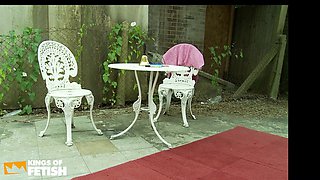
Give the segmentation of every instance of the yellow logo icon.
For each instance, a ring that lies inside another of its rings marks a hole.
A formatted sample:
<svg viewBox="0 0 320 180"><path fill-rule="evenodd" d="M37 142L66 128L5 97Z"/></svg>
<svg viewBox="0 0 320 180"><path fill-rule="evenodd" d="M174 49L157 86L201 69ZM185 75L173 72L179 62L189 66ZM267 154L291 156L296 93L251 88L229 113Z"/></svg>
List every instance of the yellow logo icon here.
<svg viewBox="0 0 320 180"><path fill-rule="evenodd" d="M19 174L19 172L10 172L9 173L8 168L12 170L12 169L14 165L19 169L23 168L26 173L27 170L26 165L26 161L22 161L18 162L5 162L4 165L4 173L5 175L14 174Z"/></svg>

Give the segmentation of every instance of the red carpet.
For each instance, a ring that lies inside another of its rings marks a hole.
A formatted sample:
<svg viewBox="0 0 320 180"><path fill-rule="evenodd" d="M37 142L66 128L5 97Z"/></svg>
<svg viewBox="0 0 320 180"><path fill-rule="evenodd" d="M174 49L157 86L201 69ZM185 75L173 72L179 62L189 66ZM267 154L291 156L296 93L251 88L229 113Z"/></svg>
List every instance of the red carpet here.
<svg viewBox="0 0 320 180"><path fill-rule="evenodd" d="M97 179L108 179L147 180L185 179L230 180L288 180L288 139L278 136L242 127L236 127L236 128L205 138L192 143L188 144L168 150L163 151L135 160L91 174L74 178L74 180Z"/></svg>

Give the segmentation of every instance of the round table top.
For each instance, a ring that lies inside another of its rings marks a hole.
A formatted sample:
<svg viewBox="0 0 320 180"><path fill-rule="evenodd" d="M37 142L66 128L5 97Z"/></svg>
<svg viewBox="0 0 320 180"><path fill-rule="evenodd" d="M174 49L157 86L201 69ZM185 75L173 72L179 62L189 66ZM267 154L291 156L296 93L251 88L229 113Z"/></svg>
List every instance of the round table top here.
<svg viewBox="0 0 320 180"><path fill-rule="evenodd" d="M143 65L139 65L139 63L115 63L113 64L109 64L108 67L110 68L126 70L144 71L159 71L172 72L185 71L189 70L189 67L183 66L167 65L159 66L155 66L147 67Z"/></svg>
<svg viewBox="0 0 320 180"><path fill-rule="evenodd" d="M60 89L58 90L54 90L50 92L49 93L50 96L55 97L65 98L78 97L86 96L91 94L92 92L90 90L84 89Z"/></svg>

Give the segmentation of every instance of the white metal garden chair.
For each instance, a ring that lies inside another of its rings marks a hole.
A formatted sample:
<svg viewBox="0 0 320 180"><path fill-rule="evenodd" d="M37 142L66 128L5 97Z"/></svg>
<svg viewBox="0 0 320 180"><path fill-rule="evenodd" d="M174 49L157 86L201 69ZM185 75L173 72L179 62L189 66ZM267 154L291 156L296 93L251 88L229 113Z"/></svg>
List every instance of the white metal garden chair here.
<svg viewBox="0 0 320 180"><path fill-rule="evenodd" d="M47 122L44 130L40 132L39 136L42 137L46 131L48 127L50 120L50 103L54 100L56 106L64 111L66 127L67 131L67 139L65 143L66 145L70 146L73 144L72 139L72 130L74 109L80 107L82 99L85 96L87 101L90 106L90 117L92 125L99 135L103 134L100 129L97 129L94 123L93 119L92 112L94 101L94 97L91 91L87 89L82 89L80 84L73 82L71 83L69 80L69 76L76 77L78 69L77 64L74 56L70 50L64 45L58 42L48 40L41 43L38 48L38 60L42 76L45 81L48 92L45 98L45 102L48 114Z"/></svg>
<svg viewBox="0 0 320 180"><path fill-rule="evenodd" d="M192 112L191 107L192 98L194 94L194 88L196 81L192 78L197 76L199 69L201 69L204 64L204 59L202 53L194 46L190 44L185 43L181 43L174 46L167 51L163 56L162 63L164 64L175 65L186 66L190 67L190 70L185 72L171 72L168 77L164 79L162 84L160 84L158 88L159 102L159 109L157 115L154 120L157 121L159 117L162 110L163 98L166 97L166 107L163 113L164 114L168 111L171 101L172 93L177 98L181 99L181 110L184 128L189 126L186 116L186 106L188 102L190 112L193 119L196 119Z"/></svg>

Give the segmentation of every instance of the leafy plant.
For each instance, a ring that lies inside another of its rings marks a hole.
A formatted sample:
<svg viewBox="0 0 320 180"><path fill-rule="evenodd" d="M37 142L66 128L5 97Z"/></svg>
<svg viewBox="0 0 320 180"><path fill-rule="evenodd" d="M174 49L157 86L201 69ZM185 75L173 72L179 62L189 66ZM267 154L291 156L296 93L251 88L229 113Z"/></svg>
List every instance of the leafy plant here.
<svg viewBox="0 0 320 180"><path fill-rule="evenodd" d="M124 28L124 23L117 23L112 27L110 32L107 37L109 43L108 48L108 52L107 57L103 64L103 80L105 84L104 88L104 92L107 93L110 91L112 92L112 97L108 100L113 106L116 101L116 90L118 83L111 78L111 71L108 66L109 64L113 63L118 62L121 54L121 49L124 42L123 41L122 35ZM143 31L141 27L134 22L132 22L128 29L128 55L124 62L131 62L135 59L139 59L142 54L142 49L150 38L148 37L146 32ZM104 98L104 101L107 102L106 98ZM121 72L124 73L124 71Z"/></svg>
<svg viewBox="0 0 320 180"><path fill-rule="evenodd" d="M237 59L243 59L243 53L242 49L235 49L235 43L231 43L233 44L231 46L227 45L224 45L223 48L219 46L211 47L209 47L210 52L212 61L211 67L214 67L213 77L211 81L212 86L217 87L219 85L217 80L219 76L219 70L222 64L222 61L229 57L235 56L234 57Z"/></svg>
<svg viewBox="0 0 320 180"><path fill-rule="evenodd" d="M21 114L29 114L33 111L31 105L28 106L26 96L30 101L34 101L35 97L35 94L32 90L33 85L37 80L39 73L39 67L37 59L37 50L41 40L41 29L34 29L30 27L23 28L22 35L17 35L14 30L10 31L8 35L0 35L1 42L0 47L2 50L2 54L0 54L0 57L4 57L0 66L0 88L3 90L0 94L0 102L2 102L4 95L4 93L9 91L9 89L14 81L18 85L19 93L18 99L18 104L22 110Z"/></svg>
<svg viewBox="0 0 320 180"><path fill-rule="evenodd" d="M87 35L88 29L89 28L93 27L93 26L97 24L92 23L88 25L84 24L82 24L78 32L76 33L80 36L79 37L77 40L77 46L75 56L76 62L79 63L79 61L80 61L83 50L83 38ZM76 77L76 81L81 82L81 74L80 74ZM85 108L87 108L87 101L84 101L81 106Z"/></svg>
<svg viewBox="0 0 320 180"><path fill-rule="evenodd" d="M78 33L77 34L79 35L79 39L77 41L77 47L75 57L75 58L78 63L81 57L81 55L83 51L83 42L82 42L85 35L87 35L88 29L89 28L90 28L96 25L97 24L92 23L88 25L84 24L82 24L80 28Z"/></svg>
<svg viewBox="0 0 320 180"><path fill-rule="evenodd" d="M80 30L79 28L79 32L77 33L79 36L79 38L77 42L77 48L75 56L75 58L77 62L78 63L80 59L83 49L83 46L82 41L85 34L86 36L87 32L87 26L84 24L82 24Z"/></svg>
<svg viewBox="0 0 320 180"><path fill-rule="evenodd" d="M13 84L18 86L18 90L19 96L17 97L17 101L19 106L22 110L21 114L30 114L32 111L32 106L27 103L31 101L34 101L36 94L31 90L34 84L37 80L39 73L39 67L37 59L37 50L42 38L41 36L42 30L29 27L23 28L22 34L18 35L15 30L9 31L8 35L0 35L0 100L0 104L3 100L5 93L10 91L10 88L14 88ZM79 37L77 41L77 47L76 51L75 56L76 61L79 62L81 55L83 51L83 45L82 41L87 33L88 28L92 27L96 24L83 24L80 28L78 33ZM78 76L78 81L80 81L82 77ZM4 113L0 108L0 115Z"/></svg>

